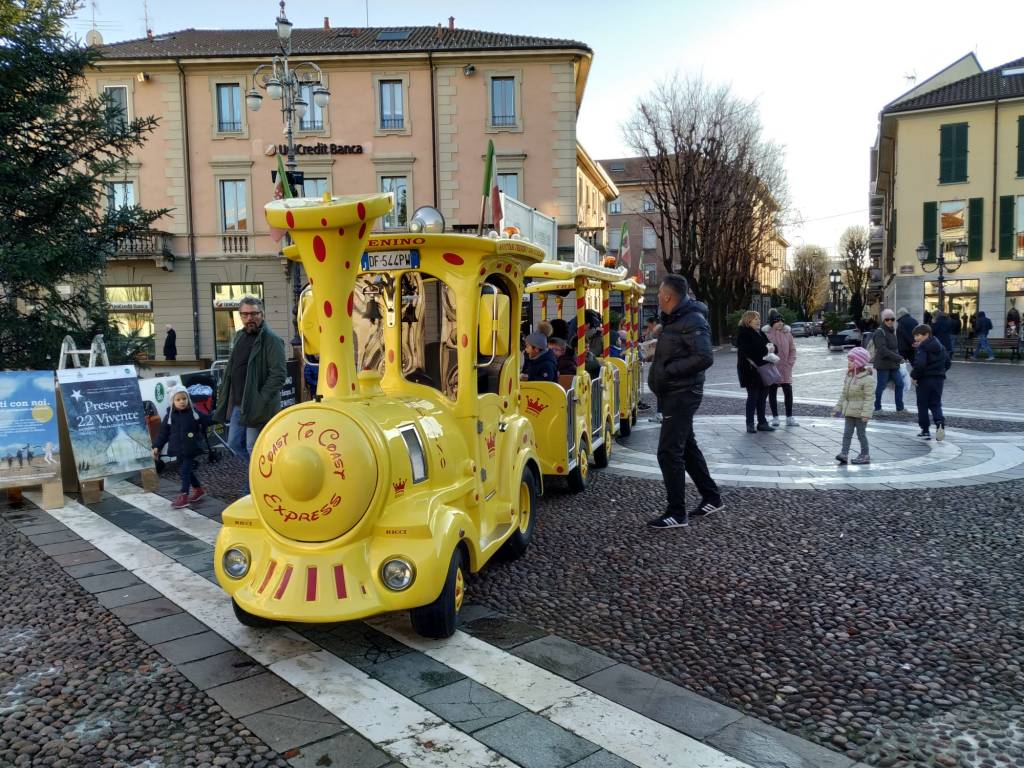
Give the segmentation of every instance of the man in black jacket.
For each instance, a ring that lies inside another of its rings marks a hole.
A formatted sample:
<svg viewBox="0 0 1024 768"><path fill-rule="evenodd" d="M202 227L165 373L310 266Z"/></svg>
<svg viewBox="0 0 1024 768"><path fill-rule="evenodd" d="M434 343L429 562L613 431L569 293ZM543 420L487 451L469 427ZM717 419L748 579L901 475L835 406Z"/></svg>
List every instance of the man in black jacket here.
<svg viewBox="0 0 1024 768"><path fill-rule="evenodd" d="M669 274L663 278L658 294L662 329L658 339L648 381L651 391L657 396L662 422L657 455L666 489L667 508L664 514L648 522L649 526L656 528L686 527L690 517L702 517L723 509L719 488L710 475L705 459L697 444L693 429L693 419L703 397L704 371L713 364L710 330L706 317L707 306L690 298L688 282L681 275ZM689 474L702 498L699 505L689 513L685 506L685 472Z"/></svg>

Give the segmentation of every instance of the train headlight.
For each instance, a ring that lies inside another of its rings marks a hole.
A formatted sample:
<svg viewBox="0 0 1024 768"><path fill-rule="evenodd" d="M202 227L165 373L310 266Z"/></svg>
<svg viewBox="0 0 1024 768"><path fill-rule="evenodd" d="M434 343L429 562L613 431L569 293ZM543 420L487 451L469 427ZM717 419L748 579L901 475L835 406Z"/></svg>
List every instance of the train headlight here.
<svg viewBox="0 0 1024 768"><path fill-rule="evenodd" d="M250 566L250 554L244 547L232 547L225 552L222 559L222 564L224 572L230 577L234 579L241 579L248 573Z"/></svg>
<svg viewBox="0 0 1024 768"><path fill-rule="evenodd" d="M380 572L382 581L387 588L396 592L405 590L413 583L415 576L415 570L411 563L401 558L393 558L384 562Z"/></svg>
<svg viewBox="0 0 1024 768"><path fill-rule="evenodd" d="M435 208L428 206L420 206L414 213L412 219L408 222L408 227L411 232L442 233L445 231L445 221L443 215Z"/></svg>

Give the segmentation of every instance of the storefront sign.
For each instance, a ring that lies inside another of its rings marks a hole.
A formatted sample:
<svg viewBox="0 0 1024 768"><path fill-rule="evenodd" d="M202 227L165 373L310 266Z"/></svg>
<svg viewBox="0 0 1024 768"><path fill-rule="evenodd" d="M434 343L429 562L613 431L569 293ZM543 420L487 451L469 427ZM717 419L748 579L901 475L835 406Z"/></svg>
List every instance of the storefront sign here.
<svg viewBox="0 0 1024 768"><path fill-rule="evenodd" d="M901 265L900 268L900 275L910 275L914 274L914 267L911 265Z"/></svg>
<svg viewBox="0 0 1024 768"><path fill-rule="evenodd" d="M115 311L152 311L152 301L140 300L131 300L127 301L108 301L107 303L110 310Z"/></svg>
<svg viewBox="0 0 1024 768"><path fill-rule="evenodd" d="M153 467L150 435L147 429L138 376L134 366L107 366L92 368L59 370L58 375L71 443L79 479L84 481Z"/></svg>
<svg viewBox="0 0 1024 768"><path fill-rule="evenodd" d="M328 143L318 143L313 145L296 144L294 148L296 155L329 155L352 154L362 154L364 151L363 145L352 145ZM278 152L283 155L287 155L288 149L287 145L283 144L278 146Z"/></svg>
<svg viewBox="0 0 1024 768"><path fill-rule="evenodd" d="M54 378L51 371L0 371L0 488L37 485L57 477L60 467Z"/></svg>

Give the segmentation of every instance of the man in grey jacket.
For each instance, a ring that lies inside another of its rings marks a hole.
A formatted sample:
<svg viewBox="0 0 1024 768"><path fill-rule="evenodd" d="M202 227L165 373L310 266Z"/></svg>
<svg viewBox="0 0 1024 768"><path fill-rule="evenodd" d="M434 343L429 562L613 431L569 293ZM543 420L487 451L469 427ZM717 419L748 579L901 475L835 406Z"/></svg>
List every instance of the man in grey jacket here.
<svg viewBox="0 0 1024 768"><path fill-rule="evenodd" d="M904 358L900 353L898 341L895 330L896 315L890 308L882 311L882 325L870 336L874 347L873 365L877 372L874 407L874 413L880 413L882 409L881 398L889 381L894 382L896 408L897 412L905 411L903 399L904 383L901 367Z"/></svg>

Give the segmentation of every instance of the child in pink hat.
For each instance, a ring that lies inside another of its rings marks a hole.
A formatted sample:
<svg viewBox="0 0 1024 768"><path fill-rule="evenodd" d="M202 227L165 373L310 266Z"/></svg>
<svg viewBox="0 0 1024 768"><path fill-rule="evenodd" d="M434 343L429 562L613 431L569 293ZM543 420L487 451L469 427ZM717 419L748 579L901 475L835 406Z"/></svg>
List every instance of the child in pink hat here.
<svg viewBox="0 0 1024 768"><path fill-rule="evenodd" d="M840 464L852 463L860 465L870 463L869 447L866 432L866 425L872 416L875 385L875 374L870 366L871 356L864 347L856 347L847 352L848 368L839 400L833 410L834 416L843 416L845 420L842 448L836 459ZM854 431L856 431L861 450L859 455L850 462L848 455Z"/></svg>

